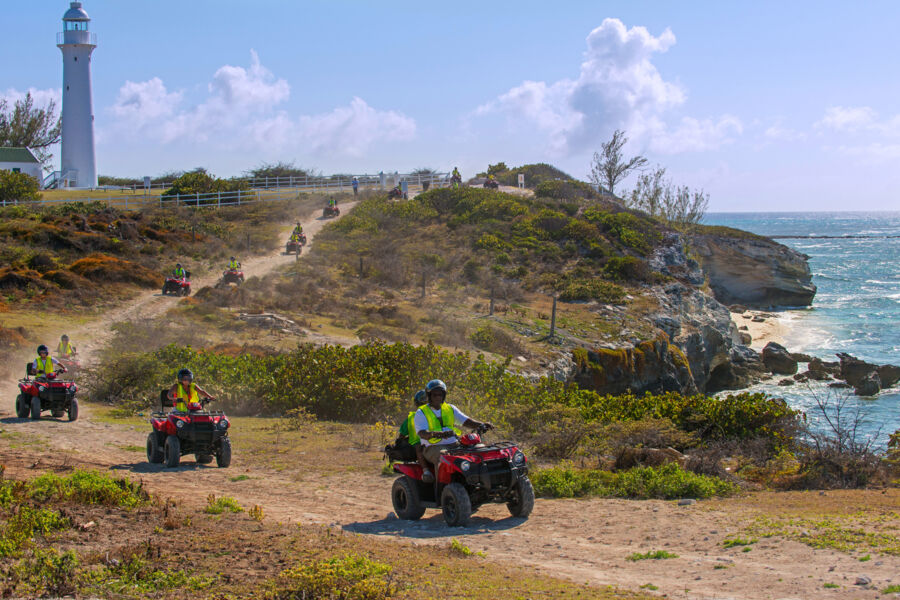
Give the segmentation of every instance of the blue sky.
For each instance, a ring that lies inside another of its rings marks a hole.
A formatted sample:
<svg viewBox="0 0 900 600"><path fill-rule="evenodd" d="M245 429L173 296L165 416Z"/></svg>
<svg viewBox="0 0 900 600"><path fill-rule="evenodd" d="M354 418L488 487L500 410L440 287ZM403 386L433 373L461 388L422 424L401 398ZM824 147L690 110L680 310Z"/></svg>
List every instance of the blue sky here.
<svg viewBox="0 0 900 600"><path fill-rule="evenodd" d="M709 191L712 210L887 210L900 208L900 119L898 71L900 4L893 2L844 3L832 2L458 2L451 3L255 0L84 0L100 42L92 64L100 173L137 176L204 165L220 176L233 175L266 161L287 160L328 173L458 167L468 176L492 163L549 162L586 179L592 154L616 127L628 130L631 149L666 167L673 181ZM55 37L68 1L4 0L6 32L0 39L0 95L13 99L31 88L39 99L58 97L62 73Z"/></svg>

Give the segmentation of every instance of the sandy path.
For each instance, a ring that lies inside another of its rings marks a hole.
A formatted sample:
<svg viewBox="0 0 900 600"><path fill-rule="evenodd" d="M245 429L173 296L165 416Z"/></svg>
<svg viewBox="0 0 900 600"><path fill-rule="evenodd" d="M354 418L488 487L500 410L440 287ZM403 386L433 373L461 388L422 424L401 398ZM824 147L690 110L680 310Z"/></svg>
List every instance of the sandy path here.
<svg viewBox="0 0 900 600"><path fill-rule="evenodd" d="M148 428L106 423L94 418L88 405L75 426L64 421L16 419L6 402L0 408L0 429L20 434L8 440L0 438L0 454L12 475L63 465L104 469L141 479L151 492L201 507L209 493L234 497L244 506L262 505L268 520L325 524L352 532L446 546L455 537L474 550L485 551L489 559L525 563L548 574L597 585L612 585L634 590L651 583L670 598L712 599L818 598L824 593L823 583L838 583L840 598L877 598L878 591L853 585L858 575L869 576L879 590L900 580L900 557L877 556L863 565L856 557L777 538L760 539L746 554L741 548L723 549L724 540L736 536L749 537L741 531L757 514L745 507L753 502L703 502L679 507L676 502L611 500L538 500L532 517L526 521L511 518L503 505L483 506L466 528L447 528L437 511L429 511L424 520L412 523L395 519L390 502L391 478L357 471L323 475L312 460L280 472L262 466L242 454L239 434L234 441L234 461L229 469L198 466L185 456L186 463L174 470L148 464L142 454L122 449L128 445L144 445ZM630 553L664 550L678 554L677 559L633 562L625 560ZM230 478L245 473L250 479L232 482ZM23 437L32 438L34 445L22 444ZM57 450L48 453L44 443Z"/></svg>
<svg viewBox="0 0 900 600"><path fill-rule="evenodd" d="M776 313L764 311L748 310L741 314L731 313L732 320L739 328L744 326L748 328L744 331L750 334L752 339L750 347L760 352L770 341L783 345L785 338L790 326L785 317ZM753 321L754 317L764 321Z"/></svg>

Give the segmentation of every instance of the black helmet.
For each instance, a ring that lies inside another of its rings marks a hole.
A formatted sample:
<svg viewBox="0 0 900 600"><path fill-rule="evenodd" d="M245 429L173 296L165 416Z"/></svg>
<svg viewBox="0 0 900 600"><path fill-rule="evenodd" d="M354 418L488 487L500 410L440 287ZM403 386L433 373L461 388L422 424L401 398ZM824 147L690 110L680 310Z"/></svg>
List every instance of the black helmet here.
<svg viewBox="0 0 900 600"><path fill-rule="evenodd" d="M69 336L65 334L64 333L61 337L61 340L66 341L70 340L69 339Z"/></svg>
<svg viewBox="0 0 900 600"><path fill-rule="evenodd" d="M437 390L442 391L445 395L447 392L447 387L443 380L435 379L428 382L425 389L426 393L430 395L433 392Z"/></svg>
<svg viewBox="0 0 900 600"><path fill-rule="evenodd" d="M189 380L193 380L194 376L191 370L187 368L183 368L178 371L177 378L180 381L186 377L191 379Z"/></svg>
<svg viewBox="0 0 900 600"><path fill-rule="evenodd" d="M39 354L43 352L47 352L49 355L49 349L46 345L42 344L37 347L37 354Z"/></svg>
<svg viewBox="0 0 900 600"><path fill-rule="evenodd" d="M427 401L427 394L424 389L416 392L414 396L414 404L419 407Z"/></svg>
<svg viewBox="0 0 900 600"><path fill-rule="evenodd" d="M181 263L176 263L176 267L180 268L181 267L182 267Z"/></svg>
<svg viewBox="0 0 900 600"><path fill-rule="evenodd" d="M232 256L231 255L230 260L234 261L236 259L234 258L236 257Z"/></svg>

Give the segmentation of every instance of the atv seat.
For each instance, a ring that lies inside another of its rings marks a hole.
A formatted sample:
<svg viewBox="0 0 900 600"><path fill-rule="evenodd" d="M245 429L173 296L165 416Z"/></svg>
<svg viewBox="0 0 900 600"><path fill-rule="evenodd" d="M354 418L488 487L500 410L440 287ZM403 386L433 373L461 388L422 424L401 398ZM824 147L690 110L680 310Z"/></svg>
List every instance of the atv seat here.
<svg viewBox="0 0 900 600"><path fill-rule="evenodd" d="M165 412L167 408L172 409L172 404L168 397L168 388L161 389L160 396L161 408L162 412Z"/></svg>

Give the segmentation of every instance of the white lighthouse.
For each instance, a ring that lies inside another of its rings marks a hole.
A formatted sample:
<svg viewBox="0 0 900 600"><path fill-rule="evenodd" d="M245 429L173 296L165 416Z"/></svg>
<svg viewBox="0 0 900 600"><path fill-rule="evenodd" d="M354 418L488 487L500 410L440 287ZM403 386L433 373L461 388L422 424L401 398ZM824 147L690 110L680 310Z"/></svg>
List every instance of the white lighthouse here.
<svg viewBox="0 0 900 600"><path fill-rule="evenodd" d="M96 46L96 35L89 31L90 18L82 6L82 2L73 1L63 17L63 31L57 34L57 45L63 53L63 89L61 145L61 169L58 186L84 188L97 186L97 176L93 122L91 71L91 55Z"/></svg>

